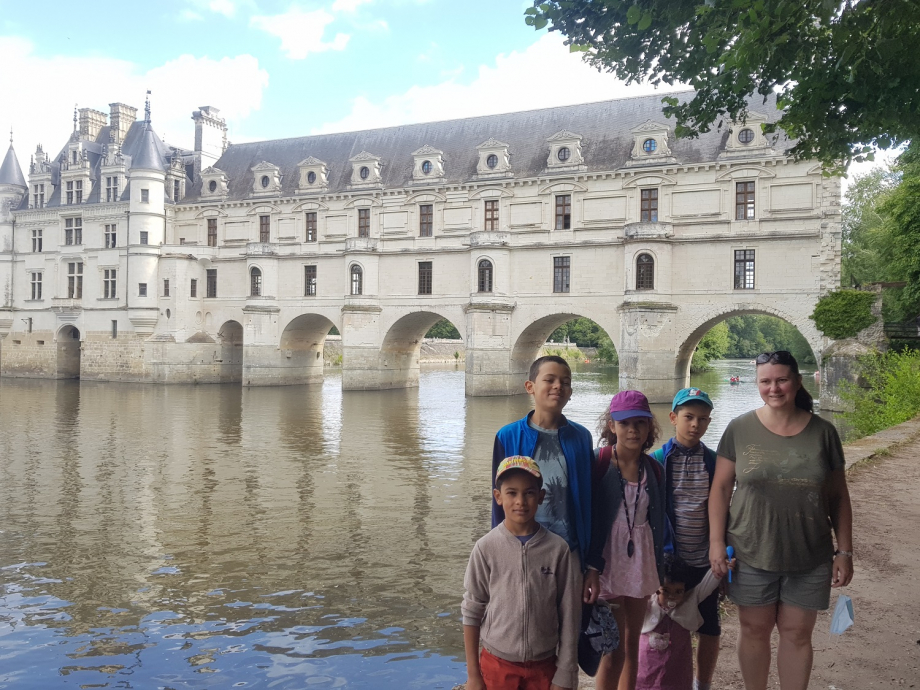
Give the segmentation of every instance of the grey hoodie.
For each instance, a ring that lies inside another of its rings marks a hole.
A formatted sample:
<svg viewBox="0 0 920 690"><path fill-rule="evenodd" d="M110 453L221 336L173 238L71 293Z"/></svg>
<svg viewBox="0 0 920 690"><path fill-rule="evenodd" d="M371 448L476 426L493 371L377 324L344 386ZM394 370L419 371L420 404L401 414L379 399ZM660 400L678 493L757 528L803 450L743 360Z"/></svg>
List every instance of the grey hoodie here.
<svg viewBox="0 0 920 690"><path fill-rule="evenodd" d="M481 644L493 655L512 662L538 661L557 655L557 665L553 683L563 688L575 688L577 683L577 647L581 610L581 591L577 584L579 574L573 564L573 556L564 540L541 526L535 535L524 545L501 523L480 539L474 546L464 580L465 591L461 608L464 626L480 627Z"/></svg>

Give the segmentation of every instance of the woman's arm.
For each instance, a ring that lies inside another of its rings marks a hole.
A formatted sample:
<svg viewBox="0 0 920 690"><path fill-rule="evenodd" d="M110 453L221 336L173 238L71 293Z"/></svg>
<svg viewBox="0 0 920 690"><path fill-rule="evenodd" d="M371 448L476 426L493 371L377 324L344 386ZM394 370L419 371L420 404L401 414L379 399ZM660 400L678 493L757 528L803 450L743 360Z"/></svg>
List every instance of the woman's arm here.
<svg viewBox="0 0 920 690"><path fill-rule="evenodd" d="M853 578L853 569L852 508L846 480L845 469L833 470L829 475L829 510L831 522L835 534L838 552L846 552L850 555L841 554L834 556L832 586L836 588L848 585Z"/></svg>
<svg viewBox="0 0 920 690"><path fill-rule="evenodd" d="M735 463L724 456L718 456L709 498L710 564L716 578L723 578L728 573L726 550L726 541L727 517L735 481Z"/></svg>

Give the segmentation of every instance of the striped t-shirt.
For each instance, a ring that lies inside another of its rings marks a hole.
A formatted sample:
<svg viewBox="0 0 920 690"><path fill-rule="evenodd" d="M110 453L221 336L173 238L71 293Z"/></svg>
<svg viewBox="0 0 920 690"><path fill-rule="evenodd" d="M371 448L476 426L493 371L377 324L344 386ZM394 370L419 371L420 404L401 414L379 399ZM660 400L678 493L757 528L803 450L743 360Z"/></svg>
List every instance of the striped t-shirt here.
<svg viewBox="0 0 920 690"><path fill-rule="evenodd" d="M674 440L672 448L667 460L667 468L669 484L672 488L672 500L674 512L674 521L673 528L677 552L690 566L699 567L709 566L709 530L708 517L709 475L705 466L703 446L699 444L691 450Z"/></svg>

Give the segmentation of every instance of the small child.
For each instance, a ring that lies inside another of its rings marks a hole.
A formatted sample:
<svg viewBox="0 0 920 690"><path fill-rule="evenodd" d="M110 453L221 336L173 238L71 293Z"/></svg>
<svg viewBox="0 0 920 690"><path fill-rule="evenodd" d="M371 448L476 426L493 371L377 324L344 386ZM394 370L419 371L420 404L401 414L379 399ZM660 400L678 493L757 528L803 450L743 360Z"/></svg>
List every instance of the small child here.
<svg viewBox="0 0 920 690"><path fill-rule="evenodd" d="M675 436L651 455L664 467L667 512L673 532L675 553L688 565L687 589L698 585L709 570L709 533L708 500L716 463L716 453L700 440L709 427L713 405L707 393L698 388L692 387L679 390L673 399L670 420L675 429ZM699 638L696 655L696 676L693 682L693 690L709 690L718 658L721 632L718 603L718 592L713 591L709 596L701 600L699 606L702 622L698 630Z"/></svg>
<svg viewBox="0 0 920 690"><path fill-rule="evenodd" d="M677 556L669 552L664 554L664 579L655 596L650 597L640 639L639 668L636 690L690 690L693 680L693 662L691 632L697 630L702 623L699 607L700 602L717 589L720 580L709 570L698 585L688 590L687 584L690 573L687 565Z"/></svg>
<svg viewBox="0 0 920 690"><path fill-rule="evenodd" d="M466 690L557 690L577 687L577 643L581 612L580 574L566 541L537 523L535 515L545 496L541 472L534 460L523 455L503 459L497 469L493 496L504 512L504 521L476 542L464 579L465 592L461 606L468 676Z"/></svg>
<svg viewBox="0 0 920 690"><path fill-rule="evenodd" d="M641 392L628 390L613 396L608 409L600 418L598 428L601 446L597 450L598 468L605 468L596 490L597 517L593 522L593 544L603 544L603 572L600 578L600 597L614 606L613 612L620 632L620 646L613 653L602 656L596 678L597 690L634 690L637 675L640 635L648 598L659 588L666 528L664 485L662 468L646 453L654 445L659 430L646 397Z"/></svg>

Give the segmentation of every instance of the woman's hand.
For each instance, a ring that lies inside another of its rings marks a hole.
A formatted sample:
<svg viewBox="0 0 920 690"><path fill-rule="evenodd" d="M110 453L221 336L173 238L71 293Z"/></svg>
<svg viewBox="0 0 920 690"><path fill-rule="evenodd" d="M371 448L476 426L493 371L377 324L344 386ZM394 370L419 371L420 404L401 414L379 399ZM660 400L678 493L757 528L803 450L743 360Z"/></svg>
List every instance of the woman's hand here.
<svg viewBox="0 0 920 690"><path fill-rule="evenodd" d="M831 586L834 588L845 587L851 582L854 571L852 557L844 554L839 554L834 557L832 572L832 579Z"/></svg>
<svg viewBox="0 0 920 690"><path fill-rule="evenodd" d="M584 576L583 593L583 602L586 604L592 604L596 602L598 598L600 588L599 583L599 571L589 567Z"/></svg>
<svg viewBox="0 0 920 690"><path fill-rule="evenodd" d="M709 555L710 563L713 573L716 578L723 578L727 575L729 568L729 564L726 549L726 545L724 541L710 541Z"/></svg>

